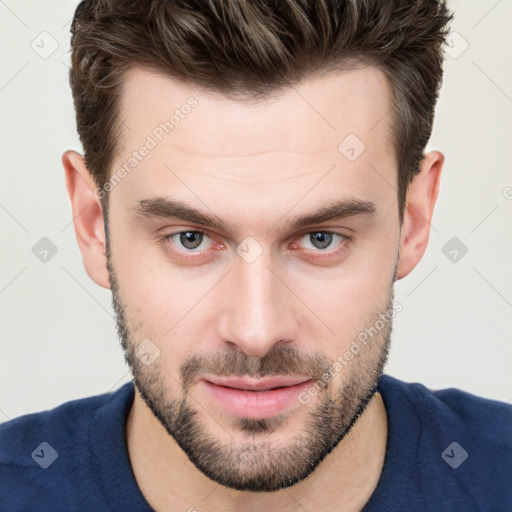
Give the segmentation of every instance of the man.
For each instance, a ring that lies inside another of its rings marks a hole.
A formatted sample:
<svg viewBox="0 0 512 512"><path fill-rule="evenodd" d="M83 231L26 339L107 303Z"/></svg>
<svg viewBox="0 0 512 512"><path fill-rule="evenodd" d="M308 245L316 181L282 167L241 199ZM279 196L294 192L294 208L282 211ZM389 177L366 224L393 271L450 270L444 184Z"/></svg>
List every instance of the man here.
<svg viewBox="0 0 512 512"><path fill-rule="evenodd" d="M73 23L71 84L84 156L69 150L62 156L76 233L87 274L100 286L111 289L120 339L134 379L113 393L68 402L53 410L17 418L1 426L1 497L4 510L271 511L466 511L511 509L511 406L451 389L435 392L382 375L390 343L393 318L402 305L393 299L393 283L411 273L425 252L444 159L440 152L425 153L442 76L442 46L451 17L443 1L289 0L156 1L87 0L78 6Z"/></svg>

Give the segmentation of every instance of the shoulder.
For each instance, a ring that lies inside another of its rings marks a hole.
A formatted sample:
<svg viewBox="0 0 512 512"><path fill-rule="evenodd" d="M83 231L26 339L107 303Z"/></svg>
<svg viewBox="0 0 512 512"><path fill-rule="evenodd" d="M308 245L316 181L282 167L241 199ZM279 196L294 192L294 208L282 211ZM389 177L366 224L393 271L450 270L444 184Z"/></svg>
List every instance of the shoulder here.
<svg viewBox="0 0 512 512"><path fill-rule="evenodd" d="M498 511L507 510L512 500L512 404L485 398L454 388L432 390L419 383L408 383L384 375L378 385L385 404L388 417L388 435L389 465L393 478L387 480L388 488L396 490L401 485L395 478L397 473L408 482L406 487L413 493L407 498L410 505L414 504L423 510L493 510Z"/></svg>
<svg viewBox="0 0 512 512"><path fill-rule="evenodd" d="M456 388L450 388L439 390L430 389L419 383L407 383L386 375L381 378L381 384L380 388L384 396L403 404L408 404L408 408L422 417L422 422L442 426L451 429L455 428L468 433L478 433L481 440L486 437L493 443L498 443L502 441L509 445L512 441L510 434L512 427L512 404L504 402L481 397Z"/></svg>
<svg viewBox="0 0 512 512"><path fill-rule="evenodd" d="M33 466L34 462L32 458L30 448L35 448L43 441L48 443L62 435L78 437L82 434L92 415L113 398L115 392L107 393L69 401L49 410L23 415L0 424L0 464L13 464Z"/></svg>
<svg viewBox="0 0 512 512"><path fill-rule="evenodd" d="M126 383L116 391L69 401L49 410L23 415L0 425L0 501L10 510L28 510L37 505L38 509L43 510L44 499L48 499L54 510L72 509L79 495L83 505L98 510L103 510L102 503L95 501L94 495L98 495L95 489L97 477L90 451L91 441L91 426L97 416L113 416L127 403L133 390L132 383Z"/></svg>

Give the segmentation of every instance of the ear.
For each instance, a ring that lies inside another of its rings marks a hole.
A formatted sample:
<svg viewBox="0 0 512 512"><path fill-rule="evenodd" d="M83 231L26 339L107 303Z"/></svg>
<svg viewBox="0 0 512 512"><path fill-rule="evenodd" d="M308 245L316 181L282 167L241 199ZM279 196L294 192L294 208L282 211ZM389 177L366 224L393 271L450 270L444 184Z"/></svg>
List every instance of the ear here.
<svg viewBox="0 0 512 512"><path fill-rule="evenodd" d="M62 155L62 162L65 170L66 186L71 202L75 233L82 257L86 272L93 281L104 288L110 288L109 275L107 267L106 244L103 213L100 201L97 195L98 190L95 182L85 164L85 160L79 153L69 150Z"/></svg>
<svg viewBox="0 0 512 512"><path fill-rule="evenodd" d="M400 252L396 280L401 279L409 274L417 265L425 253L429 238L431 221L440 186L441 173L444 161L444 155L436 150L427 154L422 160L419 167L420 173L415 176L408 190L403 222L401 227L400 246Z"/></svg>

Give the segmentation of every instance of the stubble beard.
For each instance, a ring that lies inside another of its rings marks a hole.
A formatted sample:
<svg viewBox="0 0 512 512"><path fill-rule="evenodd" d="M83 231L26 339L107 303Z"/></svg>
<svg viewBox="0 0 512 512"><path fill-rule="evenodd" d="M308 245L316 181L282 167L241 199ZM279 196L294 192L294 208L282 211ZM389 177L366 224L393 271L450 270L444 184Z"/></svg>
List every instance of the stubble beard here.
<svg viewBox="0 0 512 512"><path fill-rule="evenodd" d="M108 259L113 305L116 313L117 329L126 361L132 372L135 386L149 409L192 462L205 476L224 486L241 491L270 492L289 487L309 476L333 449L346 437L373 397L387 360L392 330L391 319L367 345L337 374L341 376L329 382L307 406L309 410L301 428L285 441L278 439L279 429L284 429L293 416L281 415L263 419L237 418L230 421L220 437L211 431L220 427L208 413L189 396L196 376L206 373L221 375L258 376L301 374L315 375L315 380L334 367L334 362L320 354L316 357L305 356L295 349L276 346L261 358L248 357L240 351L224 353L210 358L191 356L180 367L181 380L174 376L173 382L180 381L180 397L172 398L164 383L170 380L170 373L161 366L161 357L146 367L136 356L136 337L134 332L135 319L128 317L112 262ZM393 307L393 287L391 287L384 311L380 310L372 316L376 320ZM235 438L227 429L234 429ZM230 440L222 440L223 436L230 436ZM363 325L361 331L373 324Z"/></svg>

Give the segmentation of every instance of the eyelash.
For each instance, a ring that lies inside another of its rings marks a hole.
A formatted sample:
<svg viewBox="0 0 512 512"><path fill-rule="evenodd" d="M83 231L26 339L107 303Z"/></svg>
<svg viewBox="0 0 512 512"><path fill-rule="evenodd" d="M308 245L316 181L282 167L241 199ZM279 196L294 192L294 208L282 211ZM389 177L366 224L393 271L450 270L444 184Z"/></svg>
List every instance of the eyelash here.
<svg viewBox="0 0 512 512"><path fill-rule="evenodd" d="M175 236L190 232L203 235L213 241L214 245L217 244L217 249L210 248L202 251L186 250L187 249L172 251L178 253L179 258L186 262L196 261L206 253L212 250L217 250L224 247L223 242L217 242L204 231L192 229L182 230L164 234L159 238L158 242L164 245L169 244L173 245L172 240ZM333 250L311 249L306 251L315 254L316 259L331 258L343 252L347 249L347 244L353 239L345 234L332 231L316 229L318 230L310 230L299 234L292 240L301 239L306 235L310 235L316 233L328 234L340 237L339 247ZM294 241L293 245L298 246ZM291 241L288 245L292 245Z"/></svg>

